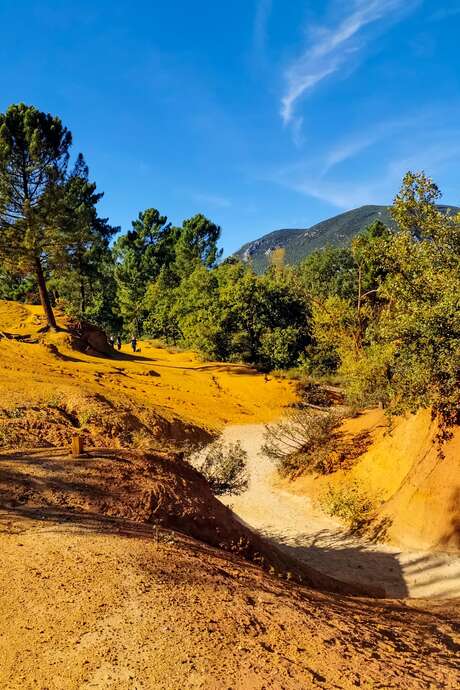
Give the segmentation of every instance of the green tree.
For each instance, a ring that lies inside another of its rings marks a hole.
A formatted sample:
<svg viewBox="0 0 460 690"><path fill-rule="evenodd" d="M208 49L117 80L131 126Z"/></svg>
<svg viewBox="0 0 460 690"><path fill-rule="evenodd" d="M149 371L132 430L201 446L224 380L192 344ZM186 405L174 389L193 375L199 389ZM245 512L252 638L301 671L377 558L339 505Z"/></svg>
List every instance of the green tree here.
<svg viewBox="0 0 460 690"><path fill-rule="evenodd" d="M207 358L247 362L267 369L287 367L295 365L309 338L308 322L309 314L308 306L296 286L289 271L273 269L264 276L259 276L249 267L241 262L226 261L214 268L209 268L196 258L191 273L180 276L177 271L164 269L158 279L148 287L145 301L148 317L145 322L146 330L152 335L176 342L180 340L184 345L198 351Z"/></svg>
<svg viewBox="0 0 460 690"><path fill-rule="evenodd" d="M443 227L445 218L436 206L436 202L442 197L441 192L435 183L423 173L414 173L410 171L405 174L400 191L394 201L391 213L400 230L413 238L420 239L424 237L433 237Z"/></svg>
<svg viewBox="0 0 460 690"><path fill-rule="evenodd" d="M179 316L180 300L178 294L178 290L179 282L175 273L169 268L163 266L157 279L149 284L144 299L144 308L147 315L144 324L144 328L147 333L153 337L163 339L170 343L177 344L182 337L179 322Z"/></svg>
<svg viewBox="0 0 460 690"><path fill-rule="evenodd" d="M222 254L222 250L218 249L217 243L220 237L221 231L220 227L201 214L198 214L183 222L182 226L178 231L177 238L177 242L175 246L175 257L176 269L180 275L187 275L191 273L198 264L202 265L208 268L214 267Z"/></svg>
<svg viewBox="0 0 460 690"><path fill-rule="evenodd" d="M382 339L394 344L394 357L391 364L394 395L393 404L395 411L414 410L420 407L430 407L441 423L441 435L448 435L450 426L460 421L460 216L442 213L434 204L440 196L439 188L423 173L408 173L404 178L402 188L394 201L393 215L401 229L385 254L388 273L380 292L389 305L382 329Z"/></svg>
<svg viewBox="0 0 460 690"><path fill-rule="evenodd" d="M139 219L133 222L133 230L118 239L114 248L119 301L125 325L129 328L134 328L139 334L143 327L152 335L176 339L180 330L177 321L178 316L171 313L170 324L166 323L167 309L171 308L172 293L168 289L177 287L193 275L195 271L201 267L208 269L214 267L221 253L217 246L221 228L201 214L184 221L181 227L173 227L156 209L148 209L139 215ZM160 289L168 292L167 296L160 293ZM183 308L181 312L183 318L185 313ZM188 333L190 327L184 326ZM190 305L190 299L185 300Z"/></svg>
<svg viewBox="0 0 460 690"><path fill-rule="evenodd" d="M350 299L354 294L356 281L356 264L350 248L339 248L328 246L326 248L313 252L297 267L296 272L301 283L310 299L315 298L319 300L325 299L330 296L337 296Z"/></svg>
<svg viewBox="0 0 460 690"><path fill-rule="evenodd" d="M110 226L107 220L99 217L96 206L104 194L96 192L96 184L88 180L88 167L80 154L72 171L62 188L61 201L59 208L59 226L66 239L61 245L61 251L56 258L55 265L50 283L55 293L65 304L67 311L80 318L90 318L93 322L109 327L115 319L113 303L115 293L114 266L109 241L117 229Z"/></svg>
<svg viewBox="0 0 460 690"><path fill-rule="evenodd" d="M5 300L10 300L33 303L39 303L39 297L37 289L36 281L33 275L22 275L18 272L6 270L0 266L0 299Z"/></svg>
<svg viewBox="0 0 460 690"><path fill-rule="evenodd" d="M204 266L199 264L191 274L182 280L176 293L177 301L176 312L178 316L178 322L183 341L186 346L195 349L207 358L216 359L223 359L226 352L225 344L228 334L223 321L223 316L219 301L218 283L215 271L209 271Z"/></svg>
<svg viewBox="0 0 460 690"><path fill-rule="evenodd" d="M17 266L25 273L35 273L41 301L50 328L56 329L56 323L45 279L45 273L56 250L60 249L63 238L54 216L59 200L60 187L66 175L72 138L70 133L62 124L59 118L44 113L32 106L20 104L10 106L5 113L0 114L0 254L5 267Z"/></svg>
<svg viewBox="0 0 460 690"><path fill-rule="evenodd" d="M118 288L118 298L125 327L132 329L139 335L142 329L142 323L146 316L144 300L148 285L157 278L162 267L171 265L175 257L175 244L177 240L177 229L172 227L165 216L161 216L158 210L150 208L139 214L138 219L132 222L132 230L118 238L114 246L114 253L116 264L115 274Z"/></svg>
<svg viewBox="0 0 460 690"><path fill-rule="evenodd" d="M440 424L440 438L447 438L451 425L460 422L460 216L442 212L435 204L441 196L438 187L423 173L409 172L404 178L401 190L395 199L392 214L397 224L397 231L390 231L380 224L374 224L353 241L351 250L355 266L354 294L350 297L335 294L313 302L313 333L316 343L325 348L334 346L339 358L339 370L344 379L349 396L356 403L367 404L379 401L387 405L391 413L414 412L421 407L430 407Z"/></svg>
<svg viewBox="0 0 460 690"><path fill-rule="evenodd" d="M334 372L339 366L346 379L350 395L356 402L371 398L371 391L379 390L373 385L374 377L380 376L379 364L375 362L373 367L366 359L366 345L379 318L379 314L383 306L378 296L378 290L386 275L382 261L391 232L382 222L376 221L353 239L351 247L343 249L329 248L316 252L303 263L298 270L299 279L312 304L313 316L313 344L307 349L305 367L312 373L322 375Z"/></svg>

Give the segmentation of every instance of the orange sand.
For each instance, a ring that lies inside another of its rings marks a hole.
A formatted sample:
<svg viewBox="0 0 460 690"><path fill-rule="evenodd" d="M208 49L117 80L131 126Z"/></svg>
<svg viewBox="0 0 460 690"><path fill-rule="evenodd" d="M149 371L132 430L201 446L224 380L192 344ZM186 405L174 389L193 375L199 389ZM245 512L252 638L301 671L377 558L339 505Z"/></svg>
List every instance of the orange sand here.
<svg viewBox="0 0 460 690"><path fill-rule="evenodd" d="M373 442L351 469L338 471L328 476L314 478L310 476L302 477L294 483L282 483L296 493L304 493L317 497L328 484L337 485L345 481L356 481L368 495L372 496L378 505L378 522L385 522L387 540L405 548L456 551L460 550L460 430L455 427L453 438L443 448L444 458L440 460L435 440L437 425L431 419L430 410L423 410L415 415L394 419L390 430L384 413L380 410L369 410L354 419L347 420L341 429L351 439L356 434L368 431Z"/></svg>
<svg viewBox="0 0 460 690"><path fill-rule="evenodd" d="M202 361L193 352L175 352L157 347L151 342L139 342L140 352L133 357L129 345L123 344L121 356L114 353L114 357L92 356L78 352L71 348L69 335L65 332L40 334L39 329L44 325L41 307L0 301L0 332L31 337L32 343L24 342L0 337L0 407L12 411L23 405L47 407L61 400L99 395L115 405L129 401L132 405L151 409L166 419L176 419L215 431L230 423L246 423L267 422L281 415L284 407L294 400L295 396L292 386L287 382L265 377L246 366ZM58 317L58 322L65 323L63 319Z"/></svg>

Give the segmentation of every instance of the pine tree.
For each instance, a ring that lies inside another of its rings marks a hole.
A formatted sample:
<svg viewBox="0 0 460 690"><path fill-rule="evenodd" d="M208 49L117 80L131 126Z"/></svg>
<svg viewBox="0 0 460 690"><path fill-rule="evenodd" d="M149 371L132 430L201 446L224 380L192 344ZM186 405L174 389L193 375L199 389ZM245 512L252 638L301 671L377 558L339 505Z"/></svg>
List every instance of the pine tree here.
<svg viewBox="0 0 460 690"><path fill-rule="evenodd" d="M56 226L55 212L59 202L61 184L65 178L69 157L69 150L72 140L71 134L58 118L21 103L10 106L4 114L0 114L0 255L6 268L16 266L25 273L33 272L37 280L41 302L50 328L56 329L56 323L45 280L45 274L49 257L57 248L61 240L59 230Z"/></svg>
<svg viewBox="0 0 460 690"><path fill-rule="evenodd" d="M137 219L132 222L133 229L126 234L119 237L114 246L114 252L116 263L116 278L118 289L118 297L121 311L126 327L134 329L138 336L142 329L142 323L146 315L144 305L144 299L148 285L156 279L163 267L168 267L173 261L175 257L174 249L177 234L177 230L168 223L166 216L161 216L158 210L151 208L140 213Z"/></svg>
<svg viewBox="0 0 460 690"><path fill-rule="evenodd" d="M102 325L109 326L114 317L109 301L113 302L115 297L114 266L112 254L108 242L118 229L109 225L107 220L98 216L96 207L103 194L96 191L96 184L88 180L89 171L82 155L80 154L71 173L63 186L61 202L58 212L61 240L58 244L60 251L56 254L52 281L49 282L66 304L66 309L76 316L84 318L90 316L92 320Z"/></svg>
<svg viewBox="0 0 460 690"><path fill-rule="evenodd" d="M175 257L176 269L181 276L190 275L198 265L202 265L208 268L214 267L222 254L222 250L218 249L217 245L221 232L221 228L202 214L198 214L184 221L181 228L178 231L178 235L175 250Z"/></svg>

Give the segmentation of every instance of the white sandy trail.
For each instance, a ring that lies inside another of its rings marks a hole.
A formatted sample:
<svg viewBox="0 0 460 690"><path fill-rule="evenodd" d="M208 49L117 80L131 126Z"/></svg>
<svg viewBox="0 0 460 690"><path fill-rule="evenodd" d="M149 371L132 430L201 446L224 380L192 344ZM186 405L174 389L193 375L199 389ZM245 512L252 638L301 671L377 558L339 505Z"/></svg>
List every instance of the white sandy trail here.
<svg viewBox="0 0 460 690"><path fill-rule="evenodd" d="M298 559L327 574L348 582L371 583L383 586L390 597L451 598L460 596L460 558L452 554L414 551L408 552L383 544L370 544L350 536L338 521L322 513L307 496L294 495L273 485L275 471L272 462L260 453L264 430L264 425L228 426L222 435L225 441L240 441L247 452L250 481L248 490L240 496L224 497L223 501L248 525L280 545Z"/></svg>

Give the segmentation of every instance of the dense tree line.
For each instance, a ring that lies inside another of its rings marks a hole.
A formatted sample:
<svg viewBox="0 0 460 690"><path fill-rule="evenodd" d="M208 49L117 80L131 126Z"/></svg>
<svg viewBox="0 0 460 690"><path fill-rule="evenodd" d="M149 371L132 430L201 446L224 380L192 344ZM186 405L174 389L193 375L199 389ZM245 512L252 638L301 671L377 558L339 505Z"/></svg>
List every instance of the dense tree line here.
<svg viewBox="0 0 460 690"><path fill-rule="evenodd" d="M391 210L397 230L376 222L356 237L347 249L327 247L310 255L299 267L284 267L282 253L274 251L272 265L264 275L257 275L250 265L231 258L221 262L220 227L199 213L176 227L154 207L141 211L125 234L98 215L97 206L102 196L89 177L88 167L80 154L70 166L71 134L59 119L20 103L0 115L0 298L42 302L50 328L56 328L53 308L58 305L79 319L87 319L112 332L156 338L195 349L208 358L251 363L265 370L293 368L310 377L338 376L345 386L350 400L359 404L381 404L397 412L429 405L447 426L459 421L460 337L460 217L441 213L436 205L441 193L426 175L407 173Z"/></svg>
<svg viewBox="0 0 460 690"><path fill-rule="evenodd" d="M337 370L346 386L350 400L359 404L380 403L397 413L429 406L441 421L443 430L460 421L460 217L443 213L435 205L441 194L436 185L423 174L407 173L391 211L398 228L393 232L377 222L355 238L350 249L331 249L311 255L299 269L299 277L312 300L312 329L313 345L306 366L312 371Z"/></svg>

